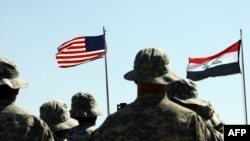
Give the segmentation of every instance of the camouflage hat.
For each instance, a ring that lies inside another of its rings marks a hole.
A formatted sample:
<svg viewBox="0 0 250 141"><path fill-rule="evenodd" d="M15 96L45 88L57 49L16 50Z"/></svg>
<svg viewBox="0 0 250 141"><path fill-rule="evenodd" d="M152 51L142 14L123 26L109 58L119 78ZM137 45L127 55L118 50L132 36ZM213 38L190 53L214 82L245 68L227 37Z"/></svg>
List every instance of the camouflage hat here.
<svg viewBox="0 0 250 141"><path fill-rule="evenodd" d="M169 99L174 99L179 101L180 102L184 104L193 104L202 106L206 106L209 105L209 101L205 100L206 99L201 99L197 97L198 93L197 92L196 85L192 80L183 78L178 81L174 81L173 83L169 84L167 88L168 90L167 95Z"/></svg>
<svg viewBox="0 0 250 141"><path fill-rule="evenodd" d="M124 77L125 79L133 81L138 81L146 83L156 84L160 84L165 85L172 82L181 79L170 69L169 64L169 59L166 52L164 50L156 48L145 48L147 49L143 49L138 52L135 58L134 65L134 70L131 71L125 74Z"/></svg>
<svg viewBox="0 0 250 141"><path fill-rule="evenodd" d="M94 97L89 93L77 92L72 98L71 108L70 112L71 116L75 118L76 117L91 117L98 116L102 115L102 114L100 110L97 105L97 103Z"/></svg>
<svg viewBox="0 0 250 141"><path fill-rule="evenodd" d="M70 117L70 114L67 108L67 106L63 101L57 100L53 100L45 103L40 107L40 118L46 122L53 132L69 129L70 129L78 125L78 121Z"/></svg>
<svg viewBox="0 0 250 141"><path fill-rule="evenodd" d="M167 95L170 100L175 100L185 105L196 105L196 107L195 112L199 114L203 119L207 120L213 116L214 110L211 103L208 100L200 98L197 97L198 93L197 92L196 85L192 80L183 78L178 81L176 81L172 83L167 86L168 90Z"/></svg>
<svg viewBox="0 0 250 141"><path fill-rule="evenodd" d="M0 58L0 85L7 85L12 88L15 89L27 87L28 84L27 81L23 80L19 77L19 72L18 72L16 63L12 60L7 58L1 57Z"/></svg>

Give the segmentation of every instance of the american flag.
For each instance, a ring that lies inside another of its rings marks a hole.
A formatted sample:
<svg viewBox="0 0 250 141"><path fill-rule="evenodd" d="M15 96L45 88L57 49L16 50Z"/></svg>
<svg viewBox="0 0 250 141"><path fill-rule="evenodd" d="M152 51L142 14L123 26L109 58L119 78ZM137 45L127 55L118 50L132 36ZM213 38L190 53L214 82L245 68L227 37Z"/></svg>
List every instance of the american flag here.
<svg viewBox="0 0 250 141"><path fill-rule="evenodd" d="M64 68L71 67L84 63L95 60L101 58L105 56L105 42L104 35L99 35L101 36L88 36L84 37L84 36L77 37L64 43L58 47L58 52L56 55L56 59L60 68Z"/></svg>

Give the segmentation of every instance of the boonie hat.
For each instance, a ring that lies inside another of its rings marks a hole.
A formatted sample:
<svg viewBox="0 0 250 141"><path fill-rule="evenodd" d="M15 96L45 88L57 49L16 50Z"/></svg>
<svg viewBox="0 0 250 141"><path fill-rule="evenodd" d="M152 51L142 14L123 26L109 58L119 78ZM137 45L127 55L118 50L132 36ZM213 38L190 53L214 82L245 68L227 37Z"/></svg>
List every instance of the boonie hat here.
<svg viewBox="0 0 250 141"><path fill-rule="evenodd" d="M70 117L70 114L67 108L67 106L63 101L57 100L51 100L51 101L44 103L40 108L40 118L45 121L53 132L69 129L70 129L78 125L78 121Z"/></svg>
<svg viewBox="0 0 250 141"><path fill-rule="evenodd" d="M157 48L147 48L139 51L136 56L134 62L134 69L125 74L124 77L125 79L133 81L138 81L146 83L155 84L160 84L165 85L180 79L170 68L169 65L169 59L167 54L164 50Z"/></svg>
<svg viewBox="0 0 250 141"><path fill-rule="evenodd" d="M206 106L210 104L210 102L209 101L204 99L198 98L198 93L196 88L196 84L191 80L190 79L182 78L181 80L175 81L167 86L168 91L167 94L168 98L170 99L174 99L179 101L184 104L193 104L197 105Z"/></svg>
<svg viewBox="0 0 250 141"><path fill-rule="evenodd" d="M94 97L90 93L86 92L77 92L72 98L71 109L70 111L71 117L77 118L75 117L88 117L101 116L102 114L100 110L97 105L97 103Z"/></svg>
<svg viewBox="0 0 250 141"><path fill-rule="evenodd" d="M27 87L28 84L27 81L24 80L19 77L19 72L18 72L16 63L12 60L7 58L1 57L0 58L0 85L8 85L10 88L15 89Z"/></svg>
<svg viewBox="0 0 250 141"><path fill-rule="evenodd" d="M188 105L196 105L196 109L195 111L202 117L206 120L210 118L211 118L212 114L213 116L214 110L211 103L207 100L202 98L199 98L198 95L196 87L196 85L192 80L183 78L178 81L176 81L172 83L167 86L168 92L167 90L167 95L169 99L175 101L175 100L183 104Z"/></svg>

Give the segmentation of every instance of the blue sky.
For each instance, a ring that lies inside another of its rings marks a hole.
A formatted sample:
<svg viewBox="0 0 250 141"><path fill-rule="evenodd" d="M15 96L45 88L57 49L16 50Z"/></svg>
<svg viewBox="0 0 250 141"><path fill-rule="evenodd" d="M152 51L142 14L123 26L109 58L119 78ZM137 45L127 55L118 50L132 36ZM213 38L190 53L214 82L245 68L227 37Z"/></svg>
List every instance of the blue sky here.
<svg viewBox="0 0 250 141"><path fill-rule="evenodd" d="M0 56L9 57L17 62L21 76L29 82L29 87L20 91L16 104L39 117L39 107L48 100L57 99L64 100L70 109L72 95L80 91L93 93L104 115L98 118L97 125L100 125L107 116L107 109L104 59L100 59L71 68L61 69L57 66L55 55L57 52L57 47L66 41L78 36L93 36L103 34L102 28L105 27L107 31L106 38L108 49L107 55L110 109L111 113L115 112L117 104L122 102L131 103L136 97L136 87L132 81L126 81L123 77L124 74L132 69L135 55L140 49L150 47L156 47L165 49L168 53L170 60L170 66L179 76L186 77L186 70L189 57L204 57L216 54L240 39L240 29L243 29L243 39L247 100L249 103L249 86L250 82L249 77L249 53L250 41L250 21L249 17L250 9L250 2L246 0L222 0L218 1L214 0L207 1L189 0L190 1L180 0L173 1L159 0L150 1L136 0L130 0L122 1L110 0L106 1L96 0L89 1L81 0L56 0L52 1L46 0L40 1L28 0L24 1L2 0L0 3ZM243 101L242 74L229 75L231 76L210 78L196 82L199 94L199 96L207 99L211 101L216 111L226 124L245 124ZM248 113L250 112L248 105Z"/></svg>

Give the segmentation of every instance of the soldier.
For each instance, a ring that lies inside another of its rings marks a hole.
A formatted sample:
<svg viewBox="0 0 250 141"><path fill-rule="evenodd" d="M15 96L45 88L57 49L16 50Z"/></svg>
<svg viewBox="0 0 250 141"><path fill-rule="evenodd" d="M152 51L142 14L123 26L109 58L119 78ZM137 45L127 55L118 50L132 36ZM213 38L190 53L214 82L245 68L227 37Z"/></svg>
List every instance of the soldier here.
<svg viewBox="0 0 250 141"><path fill-rule="evenodd" d="M78 125L78 121L70 117L70 114L67 108L67 106L63 101L57 100L52 100L43 104L40 108L40 118L46 122L59 141L67 141L67 134L70 129Z"/></svg>
<svg viewBox="0 0 250 141"><path fill-rule="evenodd" d="M17 69L16 63L12 60L7 58L0 57L0 141L54 141L53 134L50 130L47 124L38 118L34 116L15 105L16 98L19 93L19 89L22 88L27 87L27 82L19 77L19 73Z"/></svg>
<svg viewBox="0 0 250 141"><path fill-rule="evenodd" d="M69 141L89 141L93 132L96 130L96 122L97 116L101 116L102 114L100 110L97 105L97 103L95 99L90 93L86 92L87 93L79 92L72 97L71 109L70 111L71 117L72 117L78 120L79 124L79 125L73 128L69 131L68 137Z"/></svg>
<svg viewBox="0 0 250 141"><path fill-rule="evenodd" d="M168 56L163 50L155 48L147 48L139 51L136 56L134 63L134 69L124 75L124 78L128 80L134 81L137 86L137 96L136 100L117 112L108 116L104 122L96 131L92 137L93 141L159 141L216 141L217 139L212 129L206 125L203 119L194 112L171 101L167 97L167 85L172 82L181 79L170 69Z"/></svg>
<svg viewBox="0 0 250 141"><path fill-rule="evenodd" d="M168 85L168 90L167 94L169 99L181 105L194 111L204 119L208 125L212 127L216 130L223 134L224 130L224 123L219 117L212 106L211 102L205 99L199 98L197 97L198 93L197 90L196 85L192 80L183 78L178 81L173 82Z"/></svg>

